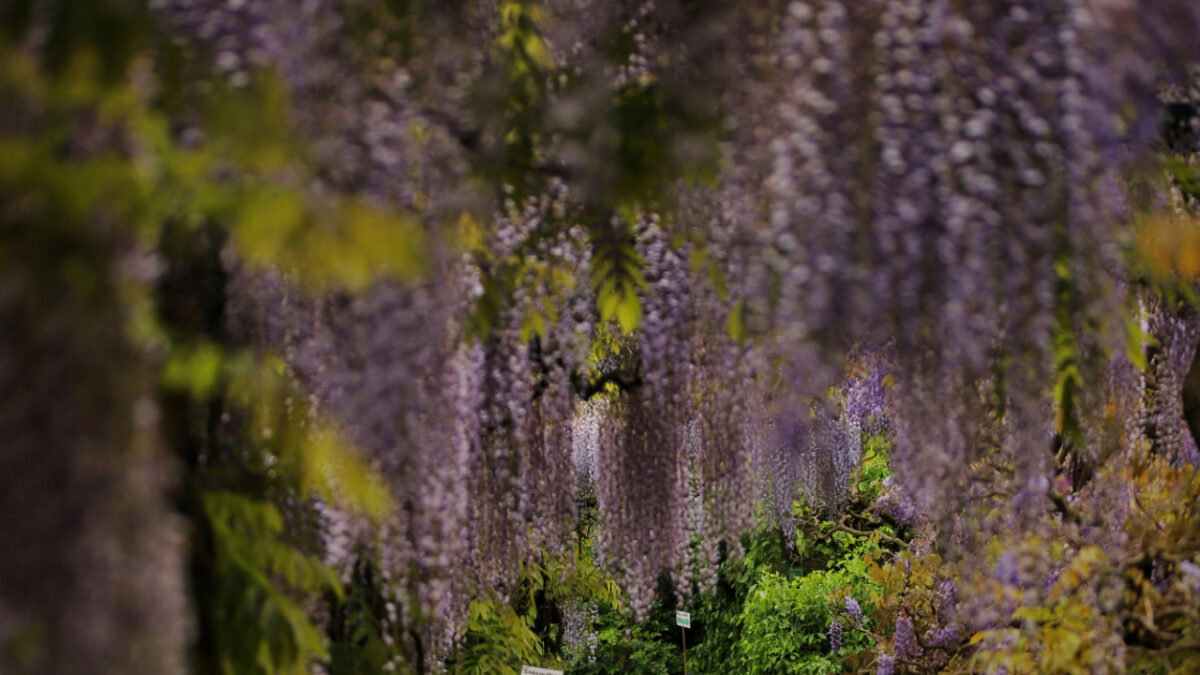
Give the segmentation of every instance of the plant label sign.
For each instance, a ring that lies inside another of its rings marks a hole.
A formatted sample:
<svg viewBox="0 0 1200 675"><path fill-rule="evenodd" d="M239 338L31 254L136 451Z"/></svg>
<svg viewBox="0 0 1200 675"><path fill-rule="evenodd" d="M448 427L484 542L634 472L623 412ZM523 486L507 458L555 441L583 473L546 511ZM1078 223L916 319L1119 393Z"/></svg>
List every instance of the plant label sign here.
<svg viewBox="0 0 1200 675"><path fill-rule="evenodd" d="M564 671L538 667L523 665L521 671L521 675L564 675Z"/></svg>
<svg viewBox="0 0 1200 675"><path fill-rule="evenodd" d="M677 625L686 628L690 628L690 613L685 611L677 611L675 613Z"/></svg>

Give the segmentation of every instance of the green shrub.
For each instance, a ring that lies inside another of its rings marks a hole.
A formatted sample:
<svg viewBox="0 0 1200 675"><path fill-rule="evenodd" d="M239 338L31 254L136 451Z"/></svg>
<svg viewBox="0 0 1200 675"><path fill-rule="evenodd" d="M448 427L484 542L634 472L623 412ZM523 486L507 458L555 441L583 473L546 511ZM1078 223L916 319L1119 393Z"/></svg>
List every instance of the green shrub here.
<svg viewBox="0 0 1200 675"><path fill-rule="evenodd" d="M785 675L841 672L842 656L871 649L875 643L866 633L855 630L842 619L840 608L846 596L865 597L866 577L856 572L836 570L812 572L789 580L774 572L764 571L748 596L738 621L742 631L736 650L740 671L752 675ZM843 646L837 654L832 652L829 636L830 625L836 619L843 620Z"/></svg>

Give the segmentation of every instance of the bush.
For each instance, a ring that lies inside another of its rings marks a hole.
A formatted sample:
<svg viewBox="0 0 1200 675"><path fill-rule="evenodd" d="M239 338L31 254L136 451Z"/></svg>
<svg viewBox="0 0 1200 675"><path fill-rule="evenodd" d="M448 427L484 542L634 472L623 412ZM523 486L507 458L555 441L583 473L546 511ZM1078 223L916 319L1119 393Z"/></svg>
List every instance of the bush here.
<svg viewBox="0 0 1200 675"><path fill-rule="evenodd" d="M742 632L737 645L737 657L742 671L750 675L808 674L842 672L842 655L853 654L872 649L875 643L866 633L856 630L844 621L839 610L843 605L845 596L863 597L867 581L865 576L843 570L813 572L790 580L774 572L764 571L747 598L739 619ZM830 642L830 627L835 620L843 622L843 646L835 653Z"/></svg>

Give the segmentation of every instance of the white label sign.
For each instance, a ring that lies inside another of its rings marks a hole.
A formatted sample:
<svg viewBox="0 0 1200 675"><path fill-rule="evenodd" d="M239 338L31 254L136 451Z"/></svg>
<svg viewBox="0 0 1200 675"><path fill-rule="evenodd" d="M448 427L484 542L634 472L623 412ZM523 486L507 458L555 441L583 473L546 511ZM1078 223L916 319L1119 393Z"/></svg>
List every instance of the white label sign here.
<svg viewBox="0 0 1200 675"><path fill-rule="evenodd" d="M677 611L675 612L677 625L681 626L685 628L690 628L690 613L685 611Z"/></svg>
<svg viewBox="0 0 1200 675"><path fill-rule="evenodd" d="M538 667L522 665L521 675L564 675L564 671Z"/></svg>

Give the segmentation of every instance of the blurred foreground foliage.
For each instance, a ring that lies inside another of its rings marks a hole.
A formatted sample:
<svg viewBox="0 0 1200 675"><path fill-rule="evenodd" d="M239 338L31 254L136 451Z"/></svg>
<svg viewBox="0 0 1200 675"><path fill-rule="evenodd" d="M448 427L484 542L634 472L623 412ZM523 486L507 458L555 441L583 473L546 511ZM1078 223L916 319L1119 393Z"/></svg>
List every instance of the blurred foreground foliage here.
<svg viewBox="0 0 1200 675"><path fill-rule="evenodd" d="M312 604L327 594L344 600L345 587L321 561L313 537L317 526L307 500L313 496L377 519L394 508L383 482L335 428L305 411L304 399L278 358L235 343L223 328L224 276L219 258L227 244L244 263L286 269L311 288L358 290L383 278L416 279L423 273L424 241L414 219L353 195L318 196L306 188L312 170L290 133L286 92L268 72L244 87L230 87L200 58L158 31L142 2L111 1L59 3L7 2L0 6L0 100L4 101L0 132L0 264L6 289L43 288L41 312L64 300L94 307L112 299L127 343L160 371L159 385L138 395L155 399L165 423L162 433L184 475L174 497L190 533L190 597L197 615L191 665L200 673L308 673L314 661L329 658L328 641L313 620ZM53 658L32 646L0 645L0 670L15 673ZM201 111L187 123L203 130L204 142L182 141L180 114ZM74 315L81 340L92 326ZM45 41L45 49L29 49L33 38Z"/></svg>

